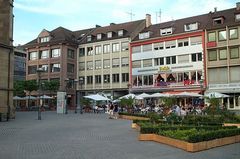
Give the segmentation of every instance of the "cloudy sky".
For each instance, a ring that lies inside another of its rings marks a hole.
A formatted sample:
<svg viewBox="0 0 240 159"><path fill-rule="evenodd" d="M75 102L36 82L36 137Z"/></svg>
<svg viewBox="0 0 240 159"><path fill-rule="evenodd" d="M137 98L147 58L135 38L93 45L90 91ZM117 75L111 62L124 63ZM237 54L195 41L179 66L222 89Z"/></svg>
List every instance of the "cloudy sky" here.
<svg viewBox="0 0 240 159"><path fill-rule="evenodd" d="M217 7L217 10L222 10L235 7L235 5L238 0L14 0L14 7L14 45L24 44L36 38L43 28L50 31L60 26L67 28L74 31L91 27L93 27L97 24L103 26L105 26L112 22L117 23L121 23L131 21L131 17L129 13L133 13L132 20L144 19L146 13L151 14L152 16L152 23L157 23L191 16L195 15L204 14L214 10L214 7ZM161 9L161 17L158 16Z"/></svg>

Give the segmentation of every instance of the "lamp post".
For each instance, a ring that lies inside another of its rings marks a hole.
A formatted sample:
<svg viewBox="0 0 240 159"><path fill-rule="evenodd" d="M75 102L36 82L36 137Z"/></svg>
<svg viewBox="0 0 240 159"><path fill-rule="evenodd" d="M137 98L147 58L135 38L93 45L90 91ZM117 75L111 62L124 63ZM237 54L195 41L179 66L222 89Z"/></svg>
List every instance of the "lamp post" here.
<svg viewBox="0 0 240 159"><path fill-rule="evenodd" d="M65 96L65 114L68 114L68 110L67 101L68 96L67 93L67 89L69 86L69 80L67 77L65 80L66 83L65 88L66 95Z"/></svg>
<svg viewBox="0 0 240 159"><path fill-rule="evenodd" d="M75 96L76 99L75 102L76 100L75 113L77 113L78 103L78 97L77 84L79 82L78 79L76 79L74 80L75 88L75 93L76 91Z"/></svg>
<svg viewBox="0 0 240 159"><path fill-rule="evenodd" d="M84 83L84 78L82 77L79 78L79 83L81 87L80 86L81 91L82 91L82 86ZM80 114L83 114L82 108L82 104L78 103L80 104ZM81 94L80 99L82 97L82 93L83 92L79 92L81 93L80 96Z"/></svg>
<svg viewBox="0 0 240 159"><path fill-rule="evenodd" d="M40 68L39 68L35 71L37 72L38 80L38 87L39 85L38 94L38 120L41 120L41 111L40 96L41 84L40 83L41 77L41 73L45 72L44 69Z"/></svg>

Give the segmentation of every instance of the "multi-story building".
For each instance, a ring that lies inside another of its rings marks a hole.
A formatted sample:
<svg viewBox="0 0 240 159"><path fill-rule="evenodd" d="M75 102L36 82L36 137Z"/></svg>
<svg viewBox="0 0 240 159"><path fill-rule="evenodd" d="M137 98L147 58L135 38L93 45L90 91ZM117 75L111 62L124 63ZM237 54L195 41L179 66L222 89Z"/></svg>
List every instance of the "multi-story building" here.
<svg viewBox="0 0 240 159"><path fill-rule="evenodd" d="M235 8L230 9L222 11L217 11L209 13L209 22L206 28L205 38L206 42L206 62L207 84L208 82L207 92L218 92L225 93L231 96L228 98L224 98L223 101L224 105L231 109L236 110L240 110L240 58L239 54L240 44L240 33L239 35L240 27L240 3L237 3Z"/></svg>
<svg viewBox="0 0 240 159"><path fill-rule="evenodd" d="M82 94L88 94L101 92L110 97L111 96L117 97L128 93L129 79L129 60L130 62L129 44L133 38L135 38L142 29L151 24L151 16L147 14L145 20L141 20L119 24L112 23L108 26L102 27L98 27L93 31L86 36L80 43L78 50L78 73L79 79L82 79L83 83L82 87L78 87Z"/></svg>
<svg viewBox="0 0 240 159"><path fill-rule="evenodd" d="M0 55L1 53L0 60L0 73L1 71L0 80L0 114L7 114L7 119L16 117L15 116L15 111L13 107L13 103L12 99L13 95L13 44L12 46L13 38L13 0L3 0L5 1L0 1Z"/></svg>
<svg viewBox="0 0 240 159"><path fill-rule="evenodd" d="M22 47L18 46L14 48L14 75L13 80L16 81L22 81L26 79L26 53Z"/></svg>
<svg viewBox="0 0 240 159"><path fill-rule="evenodd" d="M30 42L25 45L27 53L26 68L26 80L36 80L41 79L40 82L47 80L47 81L54 80L58 80L60 84L59 91L67 91L67 106L75 106L76 97L75 93L76 89L74 85L74 81L77 77L77 71L76 73L77 67L77 56L76 52L78 45L78 41L88 33L91 29L82 30L73 32L69 30L62 27L59 27L51 31L44 30L39 34L37 38ZM37 71L41 68L46 72L42 72L38 78Z"/></svg>
<svg viewBox="0 0 240 159"><path fill-rule="evenodd" d="M141 93L142 92L148 92L150 93L157 92L178 93L182 91L195 92L202 93L204 82L204 66L203 59L204 49L204 29L208 16L207 14L193 17L176 20L158 24L152 25L140 32L138 37L135 38L131 44L131 83L132 85L131 92Z"/></svg>

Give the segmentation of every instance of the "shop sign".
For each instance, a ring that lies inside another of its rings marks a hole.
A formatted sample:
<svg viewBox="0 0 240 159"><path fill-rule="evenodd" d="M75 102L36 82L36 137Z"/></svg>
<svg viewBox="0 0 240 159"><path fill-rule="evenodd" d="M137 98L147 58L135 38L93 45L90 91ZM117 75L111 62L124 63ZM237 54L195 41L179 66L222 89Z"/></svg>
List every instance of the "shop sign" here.
<svg viewBox="0 0 240 159"><path fill-rule="evenodd" d="M161 66L159 69L160 72L170 72L171 71L169 66Z"/></svg>

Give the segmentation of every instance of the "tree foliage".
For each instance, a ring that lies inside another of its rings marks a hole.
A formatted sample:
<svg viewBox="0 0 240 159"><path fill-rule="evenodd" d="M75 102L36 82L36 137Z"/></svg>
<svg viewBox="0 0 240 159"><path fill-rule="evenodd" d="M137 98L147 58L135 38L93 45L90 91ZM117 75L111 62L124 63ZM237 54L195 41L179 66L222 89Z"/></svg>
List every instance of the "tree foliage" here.
<svg viewBox="0 0 240 159"><path fill-rule="evenodd" d="M14 96L25 96L24 87L24 85L25 81L14 81Z"/></svg>

